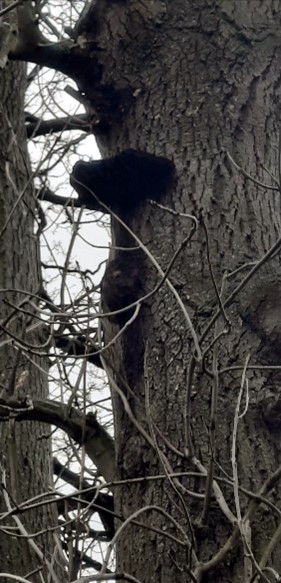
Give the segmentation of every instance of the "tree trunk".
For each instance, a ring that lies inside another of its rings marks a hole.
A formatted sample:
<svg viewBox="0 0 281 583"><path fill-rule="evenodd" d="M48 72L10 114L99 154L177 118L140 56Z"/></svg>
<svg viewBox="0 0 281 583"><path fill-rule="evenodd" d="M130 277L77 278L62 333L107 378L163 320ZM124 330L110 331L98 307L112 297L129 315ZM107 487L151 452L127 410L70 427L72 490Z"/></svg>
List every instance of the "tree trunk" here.
<svg viewBox="0 0 281 583"><path fill-rule="evenodd" d="M271 173L278 177L280 66L279 39L275 37L274 2L253 3L174 0L172 4L158 1L149 4L134 0L130 2L109 3L95 23L95 44L107 49L99 53L104 84L132 91L132 102L123 101L126 114L107 123L102 109L99 142L102 152L110 155L129 147L165 156L176 163L177 187L161 202L173 210L173 214L148 203L133 212L120 214L165 271L185 237L192 235L179 254L168 275L172 287L165 282L156 294L144 301L139 316L106 354L108 368L132 410L129 417L113 382L114 410L119 477L128 484L116 489L116 510L127 517L143 507L138 519L146 526L127 525L116 539L118 568L147 583L177 581L197 580L236 583L247 580L247 544L238 533L235 520L239 507L232 483L237 461L239 485L255 493L278 466L280 454L280 434L269 430L262 416L264 398L278 394L280 372L263 368L280 364L280 271L278 254L261 269L210 328L208 333L203 334L218 308L218 293L224 302L251 268L276 241L280 232L280 196L279 191L260 188L235 167L227 153L252 176L264 183L276 186ZM256 512L251 497L240 492L240 511L243 518L249 512L252 552L258 564L276 527L276 517L264 504ZM143 295L153 290L161 278L145 253L135 259L139 266ZM214 474L225 498L225 508L214 485L208 502L205 479L198 474L208 470ZM248 362L247 391L244 386L241 405L237 436L234 431L243 368ZM129 239L115 219L113 225L114 244L122 247ZM198 472L197 476L168 478L170 472ZM108 323L106 330L106 341L118 331L118 325ZM195 346L185 309L192 320L200 351ZM274 569L281 569L280 551L272 554ZM132 263L123 251L122 259L130 274ZM154 480L131 483L129 479L155 476ZM195 235L191 233L193 215L199 222ZM278 504L281 495L274 490L273 503ZM139 432L139 424L146 431L149 439ZM161 513L159 508L170 514L176 522ZM176 292L180 295L183 306L177 301ZM232 278L226 276L241 268Z"/></svg>
<svg viewBox="0 0 281 583"><path fill-rule="evenodd" d="M32 332L28 331L38 320L32 316L33 309L28 303L28 299L37 304L41 288L38 238L39 224L34 219L36 215L35 201L26 147L26 138L24 124L24 96L26 84L25 65L10 62L1 72L0 95L1 106L0 161L0 209L0 255L1 346L0 367L1 397L24 398L27 394L30 399L47 396L46 358L37 356L45 339L42 330ZM12 420L7 424L1 422L1 482L7 485L1 488L1 512L8 511L7 498L11 506L22 503L43 492L47 492L50 485L50 444L48 436L51 430L48 426L32 422L15 425ZM49 571L47 563L53 561L56 570L57 554L53 555L55 543L50 529L55 523L54 507L41 505L33 510L21 513L18 517L27 533L10 517L0 523L7 531L0 533L0 572L11 573L25 577L34 582L42 580ZM39 551L34 551L34 542L22 535L43 532L34 539ZM9 528L18 534L18 538L6 535ZM20 347L22 341L27 343L23 351Z"/></svg>
<svg viewBox="0 0 281 583"><path fill-rule="evenodd" d="M272 564L277 572L281 567L278 523L280 436L280 293L279 238L280 228L280 41L277 32L281 22L276 2L187 1L100 0L87 6L74 32L76 44L39 42L28 39L23 49L20 41L12 58L25 58L69 72L93 106L93 124L103 155L112 155L129 148L165 156L176 164L177 186L161 201L167 208L146 203L136 209L118 212L137 238L128 233L115 215L112 225L114 247L110 259L118 259L118 269L108 269L102 290L115 292L118 302L138 288L136 298L157 290L141 302L140 312L103 354L113 393L118 475L126 483L115 487L115 509L128 520L116 534L118 569L148 583L173 581L252 582ZM105 326L105 342L112 341L120 327L110 317ZM272 255L261 265L256 264L272 246ZM124 251L125 246L134 247L141 241L141 250ZM103 299L105 309L110 308L105 292ZM20 266L24 277L26 264Z"/></svg>

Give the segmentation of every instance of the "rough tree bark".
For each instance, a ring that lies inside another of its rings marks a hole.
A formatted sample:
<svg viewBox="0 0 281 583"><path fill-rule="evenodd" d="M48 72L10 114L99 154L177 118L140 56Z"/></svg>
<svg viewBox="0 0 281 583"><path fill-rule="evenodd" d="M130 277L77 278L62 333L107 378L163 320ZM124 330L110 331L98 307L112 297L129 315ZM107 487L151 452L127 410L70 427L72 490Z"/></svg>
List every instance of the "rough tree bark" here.
<svg viewBox="0 0 281 583"><path fill-rule="evenodd" d="M48 393L45 358L37 358L28 352L23 355L17 342L13 345L10 335L4 332L9 321L10 330L28 346L39 345L46 340L40 332L28 333L28 329L35 323L34 319L18 313L16 306L24 307L31 294L40 294L41 287L38 238L34 232L38 232L39 226L33 219L36 215L35 201L27 152L23 110L26 84L26 66L20 63L9 63L1 73L0 92L0 123L1 127L0 138L0 210L0 293L1 343L0 368L1 398L23 398L46 397ZM50 445L48 437L51 429L46 425L33 422L16 424L12 420L7 423L0 423L1 461L1 486L0 504L1 512L8 511L6 493L11 507L49 489L50 483ZM0 572L26 576L33 571L32 581L42 581L40 574L46 576L46 561L51 561L55 545L53 535L48 529L56 524L53 506L42 506L34 511L25 512L20 518L27 535L41 531L44 533L35 540L43 556L36 554L19 526L10 518L0 523L2 527L11 528L20 535L18 539L1 532L0 541Z"/></svg>
<svg viewBox="0 0 281 583"><path fill-rule="evenodd" d="M219 2L178 0L153 2L100 0L92 3L75 30L79 48L74 47L72 75L91 103L98 143L104 155L112 155L129 147L165 156L175 161L178 179L176 188L162 201L173 213L147 203L136 211L120 215L151 252L164 272L179 247L183 246L169 272L169 281L142 304L140 314L104 356L113 391L118 477L129 482L115 489L116 511L126 517L146 506L139 518L146 528L128 524L117 538L117 569L134 575L141 582L187 581L238 582L252 579L247 560L249 544L256 560L263 567L264 553L278 523L278 513L252 499L249 492L240 493L240 512L247 520L237 529L238 501L234 499L232 479L238 463L239 485L255 493L260 492L279 504L278 481L265 482L278 467L280 455L279 421L269 428L273 413L271 403L278 405L280 373L272 368L280 364L280 270L278 253L256 273L230 303L227 299L251 268L278 239L280 231L280 195L272 174L280 181L279 147L280 119L280 3L269 0L249 3L223 0ZM134 262L131 251L122 255L125 271L139 266L143 294L152 291L161 278L147 255L138 253ZM13 58L25 58L70 72L71 52L52 54L56 49L42 46L35 56L30 47L14 51ZM263 189L240 172L230 160L228 153L250 174L275 188ZM114 218L112 235L117 246L127 245L128 237ZM248 366L240 413L246 405L246 414L238 418L237 406L243 369ZM276 571L281 569L278 544L271 556ZM119 328L109 322L104 333L107 342ZM128 480L161 474L164 478L134 483ZM187 476L176 479L167 476L171 472L192 472ZM226 301L224 314L214 318L221 301ZM213 483L202 476L206 470L220 482ZM192 234L193 214L198 221L196 233ZM192 317L194 329L192 334L185 311ZM177 524L158 510L162 508L174 518ZM80 58L85 64L84 70L76 66Z"/></svg>
<svg viewBox="0 0 281 583"><path fill-rule="evenodd" d="M280 192L261 189L247 179L230 162L227 152L252 175L269 184L274 184L262 165L274 174L278 173L280 54L273 2L254 3L226 2L191 2L177 0L172 3L158 2L108 3L92 21L95 26L95 43L105 49L99 58L103 73L103 83L129 90L136 96L122 120L112 120L97 137L103 153L112 154L129 146L166 156L175 161L178 177L177 189L163 202L177 212L195 215L201 223L196 234L183 249L169 275L193 321L197 337L204 331L218 305L207 257L207 240L213 274L220 293L224 275L260 259L278 238L280 231ZM117 377L116 381L128 400L134 417L151 435L154 447L147 442L124 410L124 404L118 396L113 399L119 476L123 479L161 474L170 471L197 471L209 468L211 457L215 457L214 474L219 477L232 476L231 453L234 418L243 367L248 354L252 365L278 365L280 272L278 255L262 269L227 311L228 323L221 317L200 345L201 354L224 328L227 332L207 354L202 371L202 360L190 361L196 351L182 310L167 285L145 302L137 319L124 333L109 357L109 369L122 375L131 391ZM154 505L163 508L179 521L193 548L176 543L164 535L133 526L126 528L118 540L117 557L119 569L135 575L140 581L187 581L190 568L203 580L239 582L245 580L242 544L234 545L236 535L229 541L229 553L206 576L200 562L212 560L236 528L212 497L209 507L181 487L204 495L206 482L187 478L180 481L165 480L124 486L115 492L116 510L128 516L139 508ZM278 373L253 368L247 374L249 380L247 413L239 423L236 451L240 485L257 493L264 481L278 466L280 453L276 436L265 426L260 405L269 384L276 393L279 381ZM126 222L153 254L164 271L191 228L191 220L145 204L142 209L126 217ZM276 526L276 518L264 506L251 523L253 552L258 562ZM164 516L148 508L141 517L145 523L166 531L184 541L182 533ZM141 260L143 294L151 291L159 281L159 275L144 254ZM246 267L233 278L225 281L221 298L226 299L250 268ZM230 510L236 514L232 486L221 485ZM113 224L114 242L122 247L124 234L115 220ZM242 516L249 503L249 497L240 499ZM274 554L274 566L280 569L280 553ZM217 374L221 370L235 365L241 369ZM191 437L185 428L189 414ZM114 326L106 338L117 332ZM128 258L128 271L133 266ZM280 495L275 491L275 504ZM179 453L169 447L166 439Z"/></svg>

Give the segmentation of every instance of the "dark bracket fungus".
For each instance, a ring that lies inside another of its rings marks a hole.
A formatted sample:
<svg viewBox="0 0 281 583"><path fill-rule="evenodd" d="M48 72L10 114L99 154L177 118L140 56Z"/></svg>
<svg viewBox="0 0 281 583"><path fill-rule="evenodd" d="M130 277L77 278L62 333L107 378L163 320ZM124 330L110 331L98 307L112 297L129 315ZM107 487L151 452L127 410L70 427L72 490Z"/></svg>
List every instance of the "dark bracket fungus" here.
<svg viewBox="0 0 281 583"><path fill-rule="evenodd" d="M113 210L127 211L136 207L146 199L159 201L172 185L175 175L174 163L166 158L130 149L107 159L87 162L79 161L74 165L70 178L70 182L79 195L79 202L90 209L108 212L103 204Z"/></svg>

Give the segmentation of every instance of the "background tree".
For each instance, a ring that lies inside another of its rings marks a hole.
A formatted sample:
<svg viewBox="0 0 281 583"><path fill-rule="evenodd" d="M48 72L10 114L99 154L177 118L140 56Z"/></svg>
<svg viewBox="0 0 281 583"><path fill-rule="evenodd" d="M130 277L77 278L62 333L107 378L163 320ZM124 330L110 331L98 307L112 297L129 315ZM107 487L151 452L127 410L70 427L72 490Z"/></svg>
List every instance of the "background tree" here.
<svg viewBox="0 0 281 583"><path fill-rule="evenodd" d="M0 166L1 196L1 346L0 367L1 373L1 401L22 399L26 406L34 397L47 398L46 356L38 354L28 355L30 347L46 342L42 331L32 330L35 310L29 306L32 301L37 305L41 287L39 244L39 228L34 221L36 214L35 198L33 194L32 177L27 153L24 120L24 97L26 85L25 65L18 63L9 63L1 73L1 161ZM8 426L1 424L1 511L5 513L22 501L37 495L42 491L47 491L50 484L50 451L48 435L50 431L49 426L36 424L15 424L12 414ZM57 556L54 539L50 531L56 525L55 506L41 505L35 512L26 511L23 519L17 516L9 520L1 520L0 552L1 571L24 574L38 580L49 572L54 580L57 569ZM27 533L42 533L34 539L28 540ZM11 536L15 533L18 537L11 544ZM54 565L50 562L53 554Z"/></svg>
<svg viewBox="0 0 281 583"><path fill-rule="evenodd" d="M109 181L108 164L99 166L104 181L112 189L112 201L103 195L97 202L97 177L95 169L91 194L88 166L76 167L71 182L80 181L80 196L75 204L96 208L106 202L105 212L111 211L113 244L109 263L101 285L104 311L115 312L136 301L129 311L102 318L102 332L93 325L95 306L88 288L79 303L68 305L63 296L55 305L44 295L50 323L55 324L55 345L68 353L105 369L112 389L115 433L115 444L94 415L81 406L77 390L67 405L37 400L30 409L20 398L11 402L16 420L35 419L55 423L81 445L106 481L118 480L113 489L117 531L112 539L112 523L105 528L111 541L98 579L111 578L106 573L113 546L117 542L117 577L134 581L229 581L280 580L279 410L280 286L279 278L280 188L279 87L280 74L279 3L266 0L262 3L169 1L101 0L87 5L68 37L52 43L36 20L48 23L40 2L25 3L18 7L18 34L13 35L8 57L57 69L76 81L79 91L68 90L86 107L82 116L40 123L38 119L27 123L28 134L77 127L92 128L103 156L113 156L129 148L162 156L175 164L176 177L159 203L145 202L129 209L115 202L118 181ZM38 194L53 203L67 203L45 188ZM111 510L108 497L99 504ZM89 188L81 194L81 182ZM3 407L3 418L11 411ZM70 579L79 571L72 568Z"/></svg>

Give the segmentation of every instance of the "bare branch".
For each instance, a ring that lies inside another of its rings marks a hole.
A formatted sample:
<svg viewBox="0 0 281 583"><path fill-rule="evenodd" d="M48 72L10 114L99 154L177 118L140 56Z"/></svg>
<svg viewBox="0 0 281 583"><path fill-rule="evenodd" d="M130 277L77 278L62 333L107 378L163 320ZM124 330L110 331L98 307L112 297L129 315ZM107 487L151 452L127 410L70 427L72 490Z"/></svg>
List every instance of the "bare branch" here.
<svg viewBox="0 0 281 583"><path fill-rule="evenodd" d="M78 114L71 117L66 117L50 119L46 120L36 119L31 121L26 125L26 129L28 138L33 138L37 136L45 135L51 133L74 130L80 130L84 132L92 132L92 125L87 114Z"/></svg>
<svg viewBox="0 0 281 583"><path fill-rule="evenodd" d="M67 433L75 441L80 444L84 444L86 452L97 468L99 473L108 481L113 480L115 475L115 453L113 440L106 430L97 420L95 415L90 413L85 416L82 412L72 407L69 411L67 406L59 402L48 400L36 400L32 403L28 398L22 401L14 399L6 399L0 398L0 419L6 420L13 416L16 421L31 420L40 421L54 425Z"/></svg>
<svg viewBox="0 0 281 583"><path fill-rule="evenodd" d="M113 496L99 491L97 487L91 490L91 485L88 481L84 479L81 481L80 476L76 474L61 464L57 458L53 458L53 466L54 474L78 490L81 489L90 491L83 493L83 500L80 501L81 503L85 501L91 505L91 510L98 513L105 529L112 536L114 532L114 522L113 517L114 507ZM58 506L60 502L58 499ZM77 508L77 503L75 505Z"/></svg>

